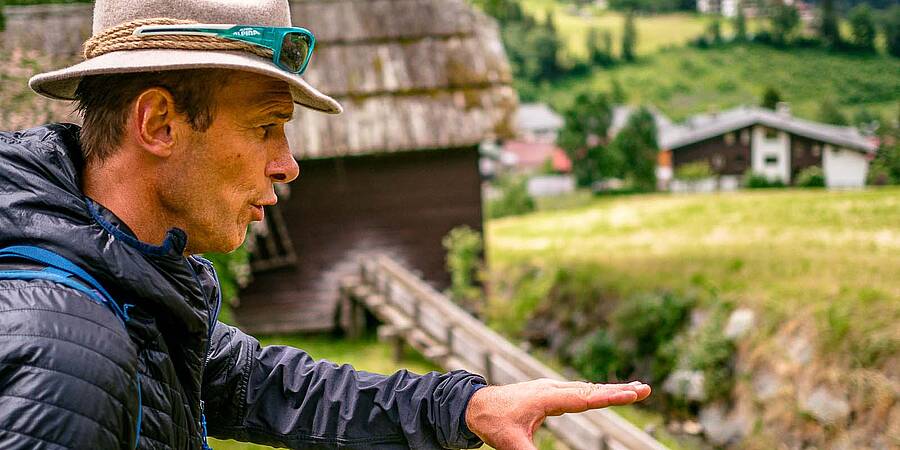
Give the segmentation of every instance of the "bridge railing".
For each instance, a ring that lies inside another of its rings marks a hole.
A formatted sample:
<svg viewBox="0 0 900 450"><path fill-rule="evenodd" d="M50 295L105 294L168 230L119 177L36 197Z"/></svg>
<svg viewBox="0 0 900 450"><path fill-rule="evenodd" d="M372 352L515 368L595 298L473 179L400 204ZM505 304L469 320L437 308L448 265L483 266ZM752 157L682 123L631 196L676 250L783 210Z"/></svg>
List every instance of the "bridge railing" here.
<svg viewBox="0 0 900 450"><path fill-rule="evenodd" d="M483 375L492 384L507 384L539 378L565 380L562 376L492 330L394 261L383 255L376 255L362 260L360 264L360 276L342 282L343 322L351 334L357 334L365 325L363 308L370 310L383 324L379 330L380 337L394 339L399 349L404 341L447 370L464 369ZM559 439L575 450L631 449L636 450L662 450L667 448L608 408L580 413L547 418L546 425Z"/></svg>

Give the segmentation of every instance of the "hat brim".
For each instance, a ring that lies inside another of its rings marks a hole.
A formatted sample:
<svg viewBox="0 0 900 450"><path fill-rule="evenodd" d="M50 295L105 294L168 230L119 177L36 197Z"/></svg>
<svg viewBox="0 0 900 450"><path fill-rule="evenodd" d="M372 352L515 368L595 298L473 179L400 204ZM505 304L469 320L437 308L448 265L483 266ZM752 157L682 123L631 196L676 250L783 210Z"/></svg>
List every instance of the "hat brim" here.
<svg viewBox="0 0 900 450"><path fill-rule="evenodd" d="M230 69L252 72L282 80L289 84L294 102L309 108L331 114L338 114L342 112L342 107L337 101L314 88L299 76L280 69L273 62L239 51L217 51L150 49L111 52L98 56L66 68L33 76L29 81L29 85L36 93L50 98L64 100L74 100L75 92L80 80L86 76L174 70L211 68Z"/></svg>

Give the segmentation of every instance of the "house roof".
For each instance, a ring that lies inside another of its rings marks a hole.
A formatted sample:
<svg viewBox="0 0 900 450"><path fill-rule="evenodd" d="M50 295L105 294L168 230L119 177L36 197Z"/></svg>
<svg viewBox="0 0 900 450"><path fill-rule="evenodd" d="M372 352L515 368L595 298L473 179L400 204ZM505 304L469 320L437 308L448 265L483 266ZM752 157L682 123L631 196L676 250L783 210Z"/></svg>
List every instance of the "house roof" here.
<svg viewBox="0 0 900 450"><path fill-rule="evenodd" d="M503 146L503 152L510 154L515 156L515 164L518 168L529 170L540 169L549 159L555 171L567 172L571 170L571 163L563 150L554 144L537 142L528 142L512 140L507 140Z"/></svg>
<svg viewBox="0 0 900 450"><path fill-rule="evenodd" d="M517 130L522 131L531 130L529 131L548 130L558 130L564 126L564 119L545 103L528 103L520 105L516 113L515 122Z"/></svg>
<svg viewBox="0 0 900 450"><path fill-rule="evenodd" d="M511 73L495 22L466 4L465 0L294 0L291 4L293 24L311 29L317 38L317 48L305 77L311 84L340 101L344 107L343 115L333 116L298 108L295 120L288 125L288 136L297 158L320 158L348 155L473 146L488 138L510 136L517 97L511 85Z"/></svg>
<svg viewBox="0 0 900 450"><path fill-rule="evenodd" d="M659 128L659 144L661 148L672 150L726 133L754 125L762 125L812 139L863 152L874 153L877 149L877 144L863 135L854 127L835 126L801 119L784 112L777 112L764 108L743 106L719 113L693 116L682 124Z"/></svg>

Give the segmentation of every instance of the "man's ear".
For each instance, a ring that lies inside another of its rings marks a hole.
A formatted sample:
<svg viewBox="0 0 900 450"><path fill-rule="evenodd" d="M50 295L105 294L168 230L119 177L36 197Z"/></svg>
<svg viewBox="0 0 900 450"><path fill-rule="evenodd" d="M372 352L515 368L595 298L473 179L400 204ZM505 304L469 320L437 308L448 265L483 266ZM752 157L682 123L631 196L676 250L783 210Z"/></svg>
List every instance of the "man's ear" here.
<svg viewBox="0 0 900 450"><path fill-rule="evenodd" d="M178 139L184 139L183 128L186 124L181 116L176 110L173 95L167 90L160 87L153 87L142 92L136 99L131 110L131 116L129 123L135 143L144 150L160 158L165 158L171 155Z"/></svg>

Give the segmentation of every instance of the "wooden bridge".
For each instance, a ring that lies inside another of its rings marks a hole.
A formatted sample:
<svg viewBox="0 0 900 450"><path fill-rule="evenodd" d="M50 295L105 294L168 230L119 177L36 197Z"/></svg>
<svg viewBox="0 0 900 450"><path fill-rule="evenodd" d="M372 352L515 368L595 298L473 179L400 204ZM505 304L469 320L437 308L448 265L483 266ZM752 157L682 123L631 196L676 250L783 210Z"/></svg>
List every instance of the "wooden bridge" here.
<svg viewBox="0 0 900 450"><path fill-rule="evenodd" d="M341 280L341 324L351 336L358 336L366 326L366 310L371 311L382 323L378 330L379 338L395 341L397 353L401 351L404 341L446 370L464 369L481 374L492 384L509 384L538 378L565 379L560 375L490 329L411 273L387 257L378 255L363 259L360 263L360 275ZM548 418L545 423L556 437L574 450L663 450L667 448L608 408Z"/></svg>

